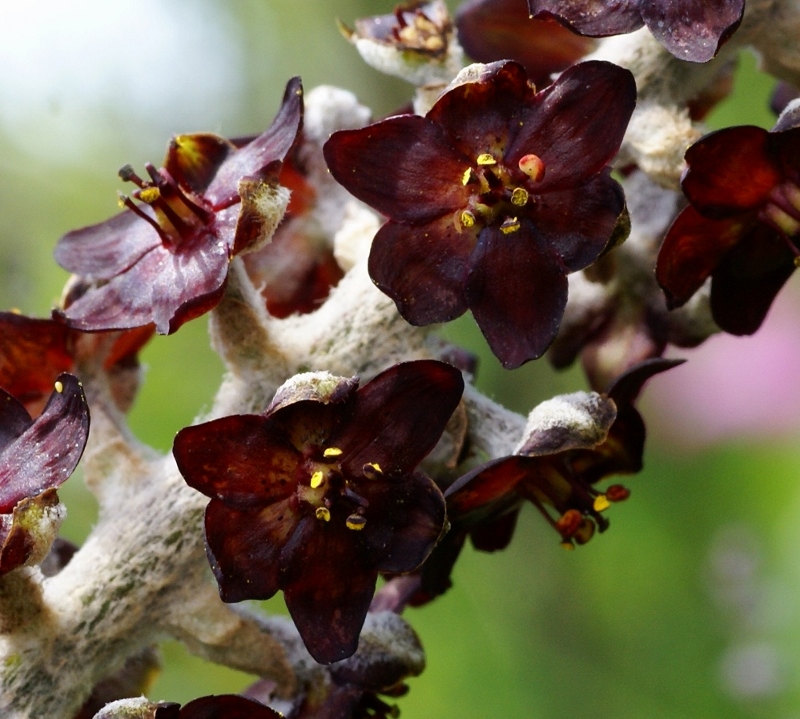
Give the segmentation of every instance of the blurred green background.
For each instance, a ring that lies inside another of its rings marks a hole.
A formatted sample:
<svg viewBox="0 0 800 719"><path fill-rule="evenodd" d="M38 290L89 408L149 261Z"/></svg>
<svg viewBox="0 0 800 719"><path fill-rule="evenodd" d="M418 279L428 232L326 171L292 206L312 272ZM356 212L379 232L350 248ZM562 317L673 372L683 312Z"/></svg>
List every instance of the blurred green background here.
<svg viewBox="0 0 800 719"><path fill-rule="evenodd" d="M493 556L467 550L455 571L455 588L432 605L407 614L427 647L429 666L400 704L404 717L487 717L556 719L580 715L618 719L722 717L799 718L800 562L798 423L782 427L780 435L744 430L709 444L696 429L693 443L676 438L668 426L685 421L682 415L666 413L650 392L642 407L652 429L644 473L626 482L634 493L630 501L612 509L612 529L576 552L562 552L556 536L532 510L524 513L511 549ZM339 34L334 22L391 10L389 0L194 0L180 5L162 0L127 2L35 0L0 6L0 306L39 316L49 312L67 275L50 258L56 239L69 229L99 221L116 211L117 168L159 161L171 133L207 129L233 136L261 131L272 119L287 78L299 73L308 89L325 82L351 89L380 116L408 101L408 87L368 69ZM175 433L210 403L222 367L208 347L205 320L197 320L169 338L156 338L145 351L146 381L130 419L138 436L166 451ZM537 401L585 386L578 370L555 374L543 360L506 373L490 355L468 317L445 332L481 355L480 388L517 411L527 412ZM205 693L242 690L253 678L190 658L176 642L164 645L165 669L150 696L182 702ZM735 94L715 111L709 124L774 124L766 104L773 81L757 73L754 57L744 56L738 73ZM87 535L96 510L93 500L75 478L62 492L70 513L64 533L77 542ZM772 372L767 364L748 368L752 374ZM686 399L714 406L715 396ZM268 605L282 612L281 598Z"/></svg>

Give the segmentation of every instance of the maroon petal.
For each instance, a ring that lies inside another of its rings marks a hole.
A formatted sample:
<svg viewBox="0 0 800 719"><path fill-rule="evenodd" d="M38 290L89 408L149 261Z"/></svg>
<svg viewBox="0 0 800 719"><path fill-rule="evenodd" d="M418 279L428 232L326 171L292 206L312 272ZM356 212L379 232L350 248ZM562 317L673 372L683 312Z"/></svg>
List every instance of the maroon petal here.
<svg viewBox="0 0 800 719"><path fill-rule="evenodd" d="M784 238L770 228L759 224L752 233L748 236L723 259L713 274L711 294L711 308L714 319L723 330L735 335L750 335L759 329L776 295L795 270L794 257Z"/></svg>
<svg viewBox="0 0 800 719"><path fill-rule="evenodd" d="M25 498L35 496L50 488L57 488L72 474L80 459L88 437L89 427L89 412L82 388L77 378L67 373L58 376L56 386L61 388L53 392L41 415L15 440L4 447L0 453L0 513L9 513L16 503Z"/></svg>
<svg viewBox="0 0 800 719"><path fill-rule="evenodd" d="M370 564L363 549L359 551L357 533L344 527L334 516L330 522L324 523L313 517L303 518L283 552L281 562L283 567L282 584L287 607L301 637L311 655L317 662L326 664L349 657L356 651L360 633L375 590L378 573Z"/></svg>
<svg viewBox="0 0 800 719"><path fill-rule="evenodd" d="M682 182L682 188L696 210L704 215L717 219L754 209L763 203L772 189L781 181L781 173L778 159L774 155L773 137L764 129L753 126L741 126L722 129L707 135L688 149L685 156L688 168Z"/></svg>
<svg viewBox="0 0 800 719"><path fill-rule="evenodd" d="M565 69L591 50L594 45L593 41L579 36L551 20L530 20L525 4L517 0L469 0L459 7L456 17L459 41L469 56L476 61L486 63L507 59L515 60L524 66L530 79L538 86L549 84L551 74Z"/></svg>
<svg viewBox="0 0 800 719"><path fill-rule="evenodd" d="M639 5L642 18L650 31L673 55L681 59L694 62L706 62L715 56L719 48L740 25L744 9L744 0L673 0L658 2L650 0L640 0Z"/></svg>
<svg viewBox="0 0 800 719"><path fill-rule="evenodd" d="M493 552L503 550L509 545L515 530L519 513L518 509L510 510L496 519L477 525L470 533L471 542L475 549L485 552Z"/></svg>
<svg viewBox="0 0 800 719"><path fill-rule="evenodd" d="M256 701L237 695L219 695L203 697L192 701L182 707L180 711L180 719L279 719L283 716L274 710Z"/></svg>
<svg viewBox="0 0 800 719"><path fill-rule="evenodd" d="M376 286L396 302L399 313L410 323L417 326L449 321L463 314L468 309L464 290L469 268L469 258L475 244L476 236L468 229L459 232L449 214L420 226L411 226L388 221L377 233L372 244L369 259L369 274Z"/></svg>
<svg viewBox="0 0 800 719"><path fill-rule="evenodd" d="M630 405L637 399L645 383L652 377L667 370L684 364L687 360L681 359L652 358L643 361L633 366L616 378L605 393L619 406L626 404Z"/></svg>
<svg viewBox="0 0 800 719"><path fill-rule="evenodd" d="M224 138L211 133L198 133L172 137L164 165L168 173L179 183L197 194L202 194L214 178L220 166L229 154L236 151L235 146Z"/></svg>
<svg viewBox="0 0 800 719"><path fill-rule="evenodd" d="M218 584L221 598L226 602L236 602L248 599L268 599L280 589L280 553L298 525L299 517L289 499L276 502L256 511L242 511L229 507L219 500L213 498L206 508L205 521L206 546L209 561Z"/></svg>
<svg viewBox="0 0 800 719"><path fill-rule="evenodd" d="M330 439L332 445L343 450L342 468L345 474L360 476L367 463L377 463L388 477L399 477L410 473L438 442L451 415L460 401L464 386L461 372L450 365L434 360L420 360L396 365L381 373L358 390L354 411L346 425Z"/></svg>
<svg viewBox="0 0 800 719"><path fill-rule="evenodd" d="M238 182L245 177L259 175L260 171L275 161L283 161L294 143L302 126L303 116L303 89L300 77L294 77L287 83L281 106L269 129L244 146L241 150L229 154L204 192L204 197L216 207L229 202L231 198L238 195Z"/></svg>
<svg viewBox="0 0 800 719"><path fill-rule="evenodd" d="M100 280L112 278L130 267L149 251L161 245L161 240L158 234L150 224L132 212L128 210L101 223L69 232L60 239L54 251L55 260L65 269L89 280ZM153 217L152 209L145 205L141 205L139 209Z"/></svg>
<svg viewBox="0 0 800 719"><path fill-rule="evenodd" d="M505 154L509 128L516 124L520 109L534 101L534 89L529 85L526 72L518 62L503 61L489 65L478 80L457 85L442 95L426 116L443 127L451 144L467 157L470 164L474 165L479 155L488 153L499 159Z"/></svg>
<svg viewBox="0 0 800 719"><path fill-rule="evenodd" d="M0 386L23 403L33 403L50 394L56 376L73 368L74 360L68 346L69 329L62 323L47 319L36 319L9 312L0 312Z"/></svg>
<svg viewBox="0 0 800 719"><path fill-rule="evenodd" d="M643 23L639 9L640 2L636 0L619 0L612 2L608 0L528 0L528 6L531 16L537 18L554 18L581 34L593 37L601 37L629 33L641 27Z"/></svg>
<svg viewBox="0 0 800 719"><path fill-rule="evenodd" d="M611 161L618 151L636 102L636 86L632 74L627 70L608 62L588 61L570 67L551 85L536 96L536 102L518 116L519 122L509 128L513 133L506 151L506 164L511 167L527 154L536 154L544 162L544 177L537 185L537 190L545 191L573 185L597 173Z"/></svg>
<svg viewBox="0 0 800 719"><path fill-rule="evenodd" d="M218 498L231 507L251 509L286 498L294 492L297 481L296 475L302 458L297 450L269 419L256 415L233 415L202 424L182 429L175 437L173 451L179 470L189 485L211 498Z"/></svg>
<svg viewBox="0 0 800 719"><path fill-rule="evenodd" d="M381 572L394 573L407 573L419 567L431 552L442 532L445 522L445 503L441 492L431 479L416 471L400 482L369 480L359 483L358 491L370 502L366 512L367 522L362 532L376 568Z"/></svg>
<svg viewBox="0 0 800 719"><path fill-rule="evenodd" d="M19 402L10 394L0 388L0 452L1 452L28 429L33 422L31 417L23 405Z"/></svg>
<svg viewBox="0 0 800 719"><path fill-rule="evenodd" d="M518 502L516 489L520 482L527 476L532 458L515 455L490 461L462 476L446 490L445 495L449 515L461 526L474 524L488 512L493 512L498 507L504 507Z"/></svg>
<svg viewBox="0 0 800 719"><path fill-rule="evenodd" d="M508 370L543 354L557 333L567 300L566 268L546 239L537 232L526 218L516 232L504 234L499 227L487 227L481 232L478 245L473 255L472 266L467 289L468 303L477 323L494 353Z"/></svg>
<svg viewBox="0 0 800 719"><path fill-rule="evenodd" d="M228 249L209 234L202 248L183 248L173 253L160 246L151 251L127 271L114 277L107 284L92 289L66 309L63 314L69 326L86 331L133 328L153 323L160 334L172 333L185 322L208 311L217 304L223 292L228 270Z"/></svg>
<svg viewBox="0 0 800 719"><path fill-rule="evenodd" d="M569 272L577 271L586 267L597 259L609 242L619 217L625 207L624 194L619 184L609 176L610 171L606 170L577 189L568 189L557 192L548 192L538 196L531 215L537 229L561 257Z"/></svg>
<svg viewBox="0 0 800 719"><path fill-rule="evenodd" d="M466 206L469 192L462 182L463 175L470 166L470 160L452 147L442 129L428 118L406 115L391 118L360 129L334 132L323 148L325 159L334 178L356 197L390 218L404 222L422 224Z"/></svg>
<svg viewBox="0 0 800 719"><path fill-rule="evenodd" d="M719 264L724 256L740 241L743 235L753 223L749 216L742 219L714 220L703 217L690 205L678 216L670 228L658 256L656 271L656 278L666 295L668 307L672 308L681 306L699 289Z"/></svg>

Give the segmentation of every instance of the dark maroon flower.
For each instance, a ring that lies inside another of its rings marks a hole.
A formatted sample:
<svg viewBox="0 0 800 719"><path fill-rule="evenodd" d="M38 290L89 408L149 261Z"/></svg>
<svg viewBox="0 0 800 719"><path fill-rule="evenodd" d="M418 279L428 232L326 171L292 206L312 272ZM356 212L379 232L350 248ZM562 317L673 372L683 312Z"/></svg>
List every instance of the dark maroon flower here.
<svg viewBox="0 0 800 719"><path fill-rule="evenodd" d="M324 374L302 375L282 388L263 415L236 415L179 431L173 449L179 468L188 484L211 498L205 518L208 555L225 602L269 598L282 588L288 609L310 653L320 663L330 663L354 654L379 572L409 572L422 563L440 535L445 519L443 497L434 482L414 468L435 447L464 389L460 371L438 361L418 361L392 366L359 389L357 382Z"/></svg>
<svg viewBox="0 0 800 719"><path fill-rule="evenodd" d="M446 55L453 28L446 6L442 0L411 0L397 5L391 14L380 15L356 20L354 31L340 24L340 28L347 38L353 41L360 39L368 39L427 60L440 58Z"/></svg>
<svg viewBox="0 0 800 719"><path fill-rule="evenodd" d="M32 416L38 415L50 394L56 377L63 372L74 372L77 363L93 363L112 376L138 367L137 353L153 334L152 325L120 332L96 333L90 334L71 329L59 320L31 318L14 312L0 312L0 386L22 403ZM124 411L128 409L130 397L114 395L117 406ZM112 393L118 384L112 382Z"/></svg>
<svg viewBox="0 0 800 719"><path fill-rule="evenodd" d="M539 87L550 84L552 75L565 69L590 52L596 44L595 40L577 35L553 20L535 20L530 18L525 3L520 0L469 0L460 6L456 15L456 23L459 41L466 52L476 61L486 63L507 59L515 60L524 66L530 79Z"/></svg>
<svg viewBox="0 0 800 719"><path fill-rule="evenodd" d="M633 404L647 378L683 362L679 360L652 359L639 364L617 379L604 396L594 395L574 396L573 407L589 420L575 423L543 422L544 429L531 432L517 454L491 461L458 479L445 493L453 532L470 533L476 548L488 551L505 548L512 535L518 510L523 500L531 501L559 534L567 547L585 543L593 536L596 528L604 532L609 523L602 513L614 502L627 498L629 491L621 485L611 485L602 493L594 485L610 475L635 473L641 470L645 436L644 422ZM593 431L586 432L586 426L593 426Z"/></svg>
<svg viewBox="0 0 800 719"><path fill-rule="evenodd" d="M771 132L752 126L731 127L709 134L689 148L686 154L687 169L682 180L682 187L691 204L677 218L669 230L658 257L657 278L666 295L669 307L682 306L711 276L711 308L714 319L721 329L736 335L752 334L760 327L777 293L792 273L800 259L800 127L785 116Z"/></svg>
<svg viewBox="0 0 800 719"><path fill-rule="evenodd" d="M80 384L74 376L61 373L55 384L55 389L41 415L34 421L20 403L4 390L0 390L0 576L23 565L42 561L49 550L61 519L57 510L58 500L55 490L72 474L80 459L88 437L89 425L88 407Z"/></svg>
<svg viewBox="0 0 800 719"><path fill-rule="evenodd" d="M622 0L527 0L531 16L537 18L554 18L581 35L600 37L630 33L645 25L661 44L671 53L681 59L694 62L706 62L715 56L721 46L738 28L744 12L744 0Z"/></svg>
<svg viewBox="0 0 800 719"><path fill-rule="evenodd" d="M470 309L493 351L509 369L541 355L555 336L567 300L567 275L592 263L607 247L624 207L623 193L606 166L618 150L635 103L635 85L631 73L607 62L586 62L567 69L554 84L536 94L522 67L513 61L485 66L477 80L459 83L440 98L426 116L396 116L361 129L334 133L323 149L333 176L357 197L391 218L374 237L368 271L376 285L394 300L402 316L414 326L452 320Z"/></svg>
<svg viewBox="0 0 800 719"><path fill-rule="evenodd" d="M131 328L154 323L159 334L173 333L181 324L212 309L220 301L227 279L228 265L232 257L254 249L268 241L284 211L288 192L279 190L278 177L283 160L295 140L302 121L302 89L299 78L292 79L287 86L282 105L270 129L242 148L212 134L184 135L173 138L162 170L146 165L150 180L143 180L128 166L119 175L139 186L132 198L121 198L126 211L102 223L68 233L59 242L55 254L59 264L96 285L63 311L69 326L88 331Z"/></svg>

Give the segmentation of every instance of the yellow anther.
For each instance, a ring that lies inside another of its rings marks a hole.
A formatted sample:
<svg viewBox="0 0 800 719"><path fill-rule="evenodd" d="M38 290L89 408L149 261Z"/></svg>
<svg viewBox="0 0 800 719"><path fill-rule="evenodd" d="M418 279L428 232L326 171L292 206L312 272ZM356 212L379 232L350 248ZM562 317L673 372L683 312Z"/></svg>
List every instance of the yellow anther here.
<svg viewBox="0 0 800 719"><path fill-rule="evenodd" d="M793 263L796 268L800 268L800 256L796 256L793 260Z"/></svg>
<svg viewBox="0 0 800 719"><path fill-rule="evenodd" d="M565 542L561 542L560 546L564 549L568 551L572 551L576 548L572 542L564 541Z"/></svg>
<svg viewBox="0 0 800 719"><path fill-rule="evenodd" d="M315 515L317 519L322 520L327 522L330 521L331 515L329 510L325 507L318 507L315 511Z"/></svg>
<svg viewBox="0 0 800 719"><path fill-rule="evenodd" d="M473 170L471 167L466 169L462 176L461 184L465 186L472 180L473 174Z"/></svg>
<svg viewBox="0 0 800 719"><path fill-rule="evenodd" d="M521 207L526 205L528 201L529 197L528 193L523 187L518 187L513 190L511 197L511 203L517 206Z"/></svg>
<svg viewBox="0 0 800 719"><path fill-rule="evenodd" d="M532 181L537 182L543 179L545 172L545 166L543 161L536 154L528 154L520 158L518 165L520 170L528 176Z"/></svg>
<svg viewBox="0 0 800 719"><path fill-rule="evenodd" d="M62 393L64 388L62 382L58 381L56 381L54 385L55 391L59 393Z"/></svg>
<svg viewBox="0 0 800 719"><path fill-rule="evenodd" d="M460 216L460 219L462 226L468 228L474 226L475 222L475 216L471 212L467 211L463 211Z"/></svg>
<svg viewBox="0 0 800 719"><path fill-rule="evenodd" d="M331 447L326 449L325 449L323 453L323 457L328 458L341 456L344 450L335 447Z"/></svg>
<svg viewBox="0 0 800 719"><path fill-rule="evenodd" d="M310 488L315 489L322 485L324 477L323 472L318 470L313 473L310 480Z"/></svg>
<svg viewBox="0 0 800 719"><path fill-rule="evenodd" d="M361 515L355 513L348 516L346 522L346 526L350 529L355 531L359 531L363 529L366 523L366 518Z"/></svg>
<svg viewBox="0 0 800 719"><path fill-rule="evenodd" d="M363 466L362 470L367 478L373 478L379 475L383 475L383 470L378 463L367 463Z"/></svg>
<svg viewBox="0 0 800 719"><path fill-rule="evenodd" d="M151 204L160 198L160 190L156 187L148 187L139 191L139 199L146 203Z"/></svg>
<svg viewBox="0 0 800 719"><path fill-rule="evenodd" d="M602 512L610 507L610 503L608 499L605 495L601 494L595 498L593 503L593 507L596 512Z"/></svg>
<svg viewBox="0 0 800 719"><path fill-rule="evenodd" d="M520 229L520 221L516 218L508 218L500 225L500 230L505 234L510 234Z"/></svg>
<svg viewBox="0 0 800 719"><path fill-rule="evenodd" d="M496 159L489 153L481 153L477 158L477 164L484 166L496 165L497 163Z"/></svg>
<svg viewBox="0 0 800 719"><path fill-rule="evenodd" d="M11 313L16 315L20 315L22 314L21 310L17 307L12 307L10 310Z"/></svg>

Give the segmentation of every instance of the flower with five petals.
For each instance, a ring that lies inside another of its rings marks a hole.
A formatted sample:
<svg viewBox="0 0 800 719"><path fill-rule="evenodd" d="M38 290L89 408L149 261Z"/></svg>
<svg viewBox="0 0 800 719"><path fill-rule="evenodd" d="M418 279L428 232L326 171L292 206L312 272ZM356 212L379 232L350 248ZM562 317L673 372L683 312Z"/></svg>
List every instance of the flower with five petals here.
<svg viewBox="0 0 800 719"><path fill-rule="evenodd" d="M493 351L509 369L542 355L556 334L567 300L567 274L589 266L608 247L624 209L624 195L606 167L618 150L635 103L635 84L631 72L607 62L591 61L570 67L554 83L537 94L519 63L501 62L464 71L468 74L442 95L425 117L402 114L360 129L333 133L323 149L332 175L354 195L390 218L373 239L368 269L375 284L395 301L401 315L414 326L446 322L470 309Z"/></svg>
<svg viewBox="0 0 800 719"><path fill-rule="evenodd" d="M300 375L283 386L263 415L233 415L179 431L173 450L179 469L189 485L211 498L205 514L206 549L224 602L269 598L282 589L290 613L311 655L322 664L340 660L354 654L379 573L411 572L425 560L441 533L446 519L443 496L433 481L415 468L436 445L464 390L460 371L449 365L431 359L393 365L359 389L357 381L323 373Z"/></svg>

